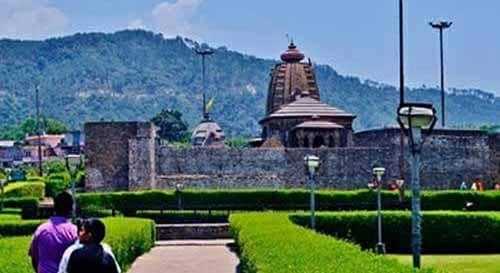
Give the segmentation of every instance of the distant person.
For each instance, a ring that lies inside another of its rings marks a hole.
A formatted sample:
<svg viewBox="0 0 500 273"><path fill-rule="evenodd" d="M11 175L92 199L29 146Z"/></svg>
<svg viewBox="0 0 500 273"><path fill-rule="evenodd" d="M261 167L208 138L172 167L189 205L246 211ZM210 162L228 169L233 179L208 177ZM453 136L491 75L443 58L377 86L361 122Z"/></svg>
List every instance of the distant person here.
<svg viewBox="0 0 500 273"><path fill-rule="evenodd" d="M468 188L468 187L465 181L462 181L462 182L459 189L462 190L467 190Z"/></svg>
<svg viewBox="0 0 500 273"><path fill-rule="evenodd" d="M98 219L88 219L83 221L82 227L79 231L79 242L68 249L65 253L59 268L59 273L121 273L121 270L109 246L103 243L101 243L105 236L105 226L103 222Z"/></svg>
<svg viewBox="0 0 500 273"><path fill-rule="evenodd" d="M55 197L54 204L55 215L36 229L29 250L29 256L31 256L31 263L36 273L57 273L59 264L65 250L77 240L77 227L68 220L69 216L72 211L73 200L71 195L66 192L62 192Z"/></svg>
<svg viewBox="0 0 500 273"><path fill-rule="evenodd" d="M500 182L496 182L498 183L495 183L494 188L494 190L500 191Z"/></svg>

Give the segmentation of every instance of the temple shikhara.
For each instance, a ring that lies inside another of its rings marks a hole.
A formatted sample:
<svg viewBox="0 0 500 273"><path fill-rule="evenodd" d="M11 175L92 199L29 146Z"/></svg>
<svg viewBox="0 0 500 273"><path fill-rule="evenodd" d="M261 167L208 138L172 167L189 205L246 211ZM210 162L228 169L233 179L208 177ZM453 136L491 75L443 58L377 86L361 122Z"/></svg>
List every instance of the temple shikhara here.
<svg viewBox="0 0 500 273"><path fill-rule="evenodd" d="M272 69L268 92L265 118L259 121L263 128L262 135L265 147L267 142L277 142L286 147L307 147L311 148L326 147L343 147L352 146L352 123L356 116L343 110L328 105L320 101L320 91L316 81L313 65L310 60L304 62L305 56L297 48L292 41L281 57L282 62L278 64Z"/></svg>

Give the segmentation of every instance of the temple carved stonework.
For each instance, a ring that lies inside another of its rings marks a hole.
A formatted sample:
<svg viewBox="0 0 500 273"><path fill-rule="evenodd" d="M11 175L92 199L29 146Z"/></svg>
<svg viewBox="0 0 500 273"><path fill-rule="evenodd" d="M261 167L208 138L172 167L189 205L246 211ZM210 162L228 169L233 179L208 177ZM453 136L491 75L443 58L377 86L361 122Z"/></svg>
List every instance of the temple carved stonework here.
<svg viewBox="0 0 500 273"><path fill-rule="evenodd" d="M352 145L352 123L356 116L339 109L320 102L320 94L314 72L314 68L310 61L303 62L304 56L292 42L281 56L282 63L276 65L272 72L269 86L266 110L266 117L259 122L263 128L262 136L264 143L271 139L280 141L284 147L346 147Z"/></svg>

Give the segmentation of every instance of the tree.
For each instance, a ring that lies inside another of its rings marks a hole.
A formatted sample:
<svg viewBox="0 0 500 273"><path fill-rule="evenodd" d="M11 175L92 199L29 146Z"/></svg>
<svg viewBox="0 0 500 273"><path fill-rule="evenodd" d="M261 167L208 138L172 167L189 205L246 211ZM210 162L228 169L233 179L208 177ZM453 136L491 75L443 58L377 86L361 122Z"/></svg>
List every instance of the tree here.
<svg viewBox="0 0 500 273"><path fill-rule="evenodd" d="M150 120L158 127L159 127L158 134L160 138L165 139L169 141L180 141L186 138L188 126L186 122L182 119L182 115L179 111L170 109L164 109L154 117Z"/></svg>
<svg viewBox="0 0 500 273"><path fill-rule="evenodd" d="M37 124L36 119L32 118L28 118L21 123L15 126L7 126L2 129L0 135L0 139L8 139L22 141L26 135L35 135L37 132ZM58 120L49 118L42 118L40 126L42 131L48 134L62 134L67 132L68 128L65 124Z"/></svg>

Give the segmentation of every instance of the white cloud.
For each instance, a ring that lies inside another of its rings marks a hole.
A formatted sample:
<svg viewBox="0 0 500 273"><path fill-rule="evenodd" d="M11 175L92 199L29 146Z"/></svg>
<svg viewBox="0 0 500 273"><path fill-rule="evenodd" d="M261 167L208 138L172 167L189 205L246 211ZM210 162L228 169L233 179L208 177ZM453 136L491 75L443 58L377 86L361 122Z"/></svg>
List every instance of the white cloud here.
<svg viewBox="0 0 500 273"><path fill-rule="evenodd" d="M146 27L142 19L136 19L128 23L127 29L146 29Z"/></svg>
<svg viewBox="0 0 500 273"><path fill-rule="evenodd" d="M0 0L0 37L16 38L21 39L40 39L62 34L68 24L68 20L62 11L53 6L47 0Z"/></svg>
<svg viewBox="0 0 500 273"><path fill-rule="evenodd" d="M203 0L177 0L174 2L163 2L154 7L152 14L152 18L155 28L167 37L171 37L179 35L192 37L196 35L192 20Z"/></svg>

